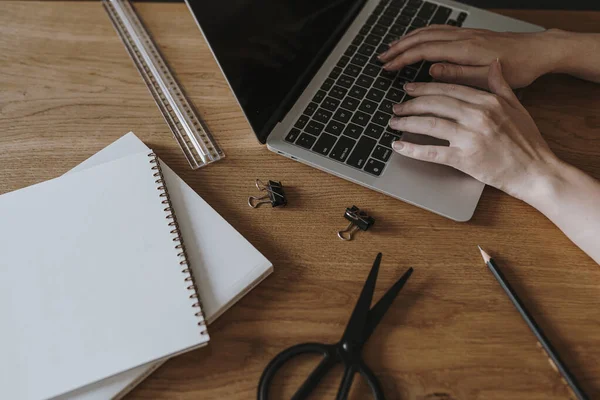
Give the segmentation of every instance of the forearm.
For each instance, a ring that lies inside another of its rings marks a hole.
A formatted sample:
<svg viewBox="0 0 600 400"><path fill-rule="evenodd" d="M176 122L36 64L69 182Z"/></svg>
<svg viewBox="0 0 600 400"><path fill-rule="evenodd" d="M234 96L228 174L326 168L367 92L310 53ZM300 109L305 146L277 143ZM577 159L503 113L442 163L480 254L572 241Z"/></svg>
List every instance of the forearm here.
<svg viewBox="0 0 600 400"><path fill-rule="evenodd" d="M559 30L549 30L545 33L549 41L553 42L556 47L557 56L552 64L548 66L548 73L565 73L586 80L596 82L600 82L600 34L567 32Z"/></svg>
<svg viewBox="0 0 600 400"><path fill-rule="evenodd" d="M536 179L529 194L521 198L544 214L562 230L572 241L600 265L600 182L587 175L573 166L557 161L552 170Z"/></svg>

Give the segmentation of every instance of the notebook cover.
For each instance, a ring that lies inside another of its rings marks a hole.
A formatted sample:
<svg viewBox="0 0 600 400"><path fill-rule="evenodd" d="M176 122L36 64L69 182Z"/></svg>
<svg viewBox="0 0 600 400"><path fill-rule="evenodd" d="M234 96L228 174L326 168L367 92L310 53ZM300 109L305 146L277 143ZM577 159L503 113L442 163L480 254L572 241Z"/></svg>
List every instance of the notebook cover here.
<svg viewBox="0 0 600 400"><path fill-rule="evenodd" d="M271 263L245 239L164 163L162 163L164 175L168 186L171 199L177 212L180 228L186 244L188 256L194 275L198 277L197 282L203 305L204 314L209 324L218 317L271 273L273 269ZM53 400L75 399L80 400L102 400L120 398L158 367L162 363L151 363L82 388ZM130 132L74 168L71 172L78 171L148 149L142 141Z"/></svg>
<svg viewBox="0 0 600 400"><path fill-rule="evenodd" d="M0 332L0 386L3 399L46 399L104 379L118 373L198 347L208 341L202 314L196 304L196 290L186 279L190 273L182 273L180 263L184 261L176 225L169 226L173 213L162 185L157 160L144 151L70 175L61 177L0 196L0 314L3 328Z"/></svg>

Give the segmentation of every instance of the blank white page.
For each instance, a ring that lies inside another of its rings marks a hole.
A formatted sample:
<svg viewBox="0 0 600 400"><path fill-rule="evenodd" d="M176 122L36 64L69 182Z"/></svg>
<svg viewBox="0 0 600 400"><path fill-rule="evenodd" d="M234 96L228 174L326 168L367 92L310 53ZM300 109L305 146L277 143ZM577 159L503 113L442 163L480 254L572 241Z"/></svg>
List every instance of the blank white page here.
<svg viewBox="0 0 600 400"><path fill-rule="evenodd" d="M56 396L132 368L200 346L209 340L199 323L203 319L194 315L199 310L192 307L196 300L189 297L193 292L188 290L171 231L155 180L148 155L144 152L0 196L0 316L2 323L0 336L0 397L8 399L42 399Z"/></svg>

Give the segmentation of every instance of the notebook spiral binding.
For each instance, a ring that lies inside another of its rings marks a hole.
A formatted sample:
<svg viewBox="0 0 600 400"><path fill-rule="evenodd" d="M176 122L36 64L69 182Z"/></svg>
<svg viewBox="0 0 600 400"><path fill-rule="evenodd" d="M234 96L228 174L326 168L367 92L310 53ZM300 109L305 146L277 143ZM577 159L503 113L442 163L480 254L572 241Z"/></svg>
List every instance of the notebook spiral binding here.
<svg viewBox="0 0 600 400"><path fill-rule="evenodd" d="M166 218L169 221L167 225L173 229L169 232L173 235L173 242L177 243L174 247L179 251L177 255L180 259L179 263L183 268L180 272L185 275L184 282L188 283L187 290L193 292L189 296L190 299L194 299L195 303L191 307L199 309L194 315L199 318L198 326L201 327L201 336L208 335L205 318L204 317L202 304L199 296L197 286L190 267L189 268L188 260L183 241L177 221L164 179L158 156L153 152L148 154L150 164L154 164L151 169L155 171L152 175L156 178L157 190L160 191L159 197L163 198L161 202L165 207L163 212L167 213Z"/></svg>

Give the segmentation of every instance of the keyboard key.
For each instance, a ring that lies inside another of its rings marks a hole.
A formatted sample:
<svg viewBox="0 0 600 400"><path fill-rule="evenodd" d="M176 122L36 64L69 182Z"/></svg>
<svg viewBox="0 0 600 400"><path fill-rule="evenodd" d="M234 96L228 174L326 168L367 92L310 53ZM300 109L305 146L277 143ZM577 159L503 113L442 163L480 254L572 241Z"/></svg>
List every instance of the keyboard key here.
<svg viewBox="0 0 600 400"><path fill-rule="evenodd" d="M338 62L337 65L338 67L343 68L347 65L350 59L348 56L342 56Z"/></svg>
<svg viewBox="0 0 600 400"><path fill-rule="evenodd" d="M389 34L383 38L383 41L381 42L389 47L390 44L399 38L397 35Z"/></svg>
<svg viewBox="0 0 600 400"><path fill-rule="evenodd" d="M404 15L400 15L396 20L396 24L402 24L400 25L408 26L410 23L412 19L410 16Z"/></svg>
<svg viewBox="0 0 600 400"><path fill-rule="evenodd" d="M417 71L411 68L407 67L406 67L402 69L399 74L400 77L411 81L415 79L417 74Z"/></svg>
<svg viewBox="0 0 600 400"><path fill-rule="evenodd" d="M363 74L356 80L357 85L364 86L362 87L370 88L374 81L374 78L366 75L364 74Z"/></svg>
<svg viewBox="0 0 600 400"><path fill-rule="evenodd" d="M400 132L395 132L396 134L389 132L386 130L383 135L379 141L380 145L390 148L391 148L392 143L400 138Z"/></svg>
<svg viewBox="0 0 600 400"><path fill-rule="evenodd" d="M350 123L346 128L343 133L343 134L353 138L358 139L362 133L364 128L357 125L356 124Z"/></svg>
<svg viewBox="0 0 600 400"><path fill-rule="evenodd" d="M390 26L393 22L393 17L384 15L383 15L379 18L378 23L385 26Z"/></svg>
<svg viewBox="0 0 600 400"><path fill-rule="evenodd" d="M354 78L351 77L344 74L342 74L338 80L337 83L339 85L346 88L350 88L353 84L354 82Z"/></svg>
<svg viewBox="0 0 600 400"><path fill-rule="evenodd" d="M429 73L429 70L431 66L431 64L425 63L417 75L414 81L421 82L428 82L433 80L433 79Z"/></svg>
<svg viewBox="0 0 600 400"><path fill-rule="evenodd" d="M406 79L399 77L397 77L394 81L392 85L394 88L401 89L403 90L404 84L408 82Z"/></svg>
<svg viewBox="0 0 600 400"><path fill-rule="evenodd" d="M362 27L359 32L362 35L367 35L369 33L370 29L367 25L366 25Z"/></svg>
<svg viewBox="0 0 600 400"><path fill-rule="evenodd" d="M384 44L380 44L382 45L379 45L375 52L376 56L377 55L381 54L389 49L389 46Z"/></svg>
<svg viewBox="0 0 600 400"><path fill-rule="evenodd" d="M309 117L305 115L302 115L297 121L294 126L299 129L303 129L305 127L309 120Z"/></svg>
<svg viewBox="0 0 600 400"><path fill-rule="evenodd" d="M344 54L349 57L351 57L355 52L358 46L350 45L347 49Z"/></svg>
<svg viewBox="0 0 600 400"><path fill-rule="evenodd" d="M377 15L372 15L367 19L366 24L369 25L373 25L377 20Z"/></svg>
<svg viewBox="0 0 600 400"><path fill-rule="evenodd" d="M405 93L401 90L395 88L391 88L388 92L386 96L386 98L392 101L392 102L399 103L401 102L403 98Z"/></svg>
<svg viewBox="0 0 600 400"><path fill-rule="evenodd" d="M372 114L377 108L377 103L374 102L366 99L365 100L364 99L359 107L359 110L369 114Z"/></svg>
<svg viewBox="0 0 600 400"><path fill-rule="evenodd" d="M385 5L384 4L379 4L375 9L374 8L373 15L380 15L384 9L385 7Z"/></svg>
<svg viewBox="0 0 600 400"><path fill-rule="evenodd" d="M383 16L385 16L393 19L396 17L400 10L400 8L396 7L389 7L384 11Z"/></svg>
<svg viewBox="0 0 600 400"><path fill-rule="evenodd" d="M325 91L327 91L331 88L334 83L334 80L327 78L323 84L322 83L321 89Z"/></svg>
<svg viewBox="0 0 600 400"><path fill-rule="evenodd" d="M373 87L385 91L391 86L392 81L384 78L382 77L380 77L375 80Z"/></svg>
<svg viewBox="0 0 600 400"><path fill-rule="evenodd" d="M372 64L367 64L364 69L363 72L365 74L372 77L376 77L379 73L381 69L381 68Z"/></svg>
<svg viewBox="0 0 600 400"><path fill-rule="evenodd" d="M342 108L339 108L333 116L333 119L345 123L349 121L351 116L352 116L352 112L346 110Z"/></svg>
<svg viewBox="0 0 600 400"><path fill-rule="evenodd" d="M448 20L446 24L452 26L458 26L458 22L455 20L449 19L451 20Z"/></svg>
<svg viewBox="0 0 600 400"><path fill-rule="evenodd" d="M329 156L330 157L336 160L343 162L347 159L350 152L354 146L357 141L348 137L341 136L338 141L333 148Z"/></svg>
<svg viewBox="0 0 600 400"><path fill-rule="evenodd" d="M318 136L319 136L322 131L324 127L325 126L321 123L311 120L307 125L305 129L305 132L307 132L313 135Z"/></svg>
<svg viewBox="0 0 600 400"><path fill-rule="evenodd" d="M370 35L366 37L365 42L366 43L370 45L375 46L379 45L380 41L381 41L381 37L373 35Z"/></svg>
<svg viewBox="0 0 600 400"><path fill-rule="evenodd" d="M339 100L333 98L328 96L329 97L326 97L321 105L324 108L331 111L335 111L335 109L339 106L340 102Z"/></svg>
<svg viewBox="0 0 600 400"><path fill-rule="evenodd" d="M362 42L364 38L365 37L361 35L357 35L353 40L352 44L356 46L359 46Z"/></svg>
<svg viewBox="0 0 600 400"><path fill-rule="evenodd" d="M427 26L427 21L421 18L417 17L415 17L411 23L411 26L418 27L418 28Z"/></svg>
<svg viewBox="0 0 600 400"><path fill-rule="evenodd" d="M313 97L312 101L316 103L320 103L324 98L326 96L326 92L322 90L318 90L314 97Z"/></svg>
<svg viewBox="0 0 600 400"><path fill-rule="evenodd" d="M376 25L372 28L371 33L372 34L383 37L387 32L387 27L385 27L380 25Z"/></svg>
<svg viewBox="0 0 600 400"><path fill-rule="evenodd" d="M332 71L329 76L331 78L335 80L336 79L337 79L342 72L342 69L338 67L334 67Z"/></svg>
<svg viewBox="0 0 600 400"><path fill-rule="evenodd" d="M296 142L296 144L307 149L311 148L315 142L317 138L314 136L310 135L306 133L302 133L301 135Z"/></svg>
<svg viewBox="0 0 600 400"><path fill-rule="evenodd" d="M342 99L344 98L348 91L348 90L344 88L337 85L335 85L331 90L329 94L333 97L341 100Z"/></svg>
<svg viewBox="0 0 600 400"><path fill-rule="evenodd" d="M316 142L312 150L316 152L326 156L330 151L335 143L337 139L335 136L330 135L326 133L323 133Z"/></svg>
<svg viewBox="0 0 600 400"><path fill-rule="evenodd" d="M371 56L375 50L375 47L372 45L367 44L362 44L358 50L358 53L367 56Z"/></svg>
<svg viewBox="0 0 600 400"><path fill-rule="evenodd" d="M414 26L410 26L406 31L406 35L407 34L413 31L414 30L418 29L418 28Z"/></svg>
<svg viewBox="0 0 600 400"><path fill-rule="evenodd" d="M403 9L402 14L403 15L407 16L412 17L417 13L417 9L415 8L407 7Z"/></svg>
<svg viewBox="0 0 600 400"><path fill-rule="evenodd" d="M370 63L380 67L382 66L382 62L378 59L379 54L374 54L369 61Z"/></svg>
<svg viewBox="0 0 600 400"><path fill-rule="evenodd" d="M352 77L356 77L360 74L361 68L358 66L351 63L351 64L348 65L345 70L344 73Z"/></svg>
<svg viewBox="0 0 600 400"><path fill-rule="evenodd" d="M373 117L371 121L380 125L384 127L388 125L390 119L390 115L380 111L377 111Z"/></svg>
<svg viewBox="0 0 600 400"><path fill-rule="evenodd" d="M366 136L362 136L359 140L354 150L348 159L347 164L360 169L364 166L371 152L376 144L375 140Z"/></svg>
<svg viewBox="0 0 600 400"><path fill-rule="evenodd" d="M352 119L352 122L363 127L367 125L369 120L370 120L370 116L369 115L359 111L357 111L354 115Z"/></svg>
<svg viewBox="0 0 600 400"><path fill-rule="evenodd" d="M311 102L306 108L303 113L309 116L312 116L316 110L318 106L316 103Z"/></svg>
<svg viewBox="0 0 600 400"><path fill-rule="evenodd" d="M394 35L399 37L403 35L406 28L406 26L404 25L400 25L396 24L391 28L389 32Z"/></svg>
<svg viewBox="0 0 600 400"><path fill-rule="evenodd" d="M342 101L341 106L342 107L349 110L354 111L356 110L360 102L360 101L348 96Z"/></svg>
<svg viewBox="0 0 600 400"><path fill-rule="evenodd" d="M466 19L468 15L466 12L461 12L458 17L456 21L462 24Z"/></svg>
<svg viewBox="0 0 600 400"><path fill-rule="evenodd" d="M356 85L354 85L350 90L349 95L359 99L363 99L367 92L367 89L361 87Z"/></svg>
<svg viewBox="0 0 600 400"><path fill-rule="evenodd" d="M352 63L358 65L362 67L363 66L367 63L369 59L368 57L361 54L356 54L352 59Z"/></svg>
<svg viewBox="0 0 600 400"><path fill-rule="evenodd" d="M334 120L331 120L327 126L326 125L325 132L326 132L339 136L345 128L344 124Z"/></svg>
<svg viewBox="0 0 600 400"><path fill-rule="evenodd" d="M374 150L372 154L372 157L384 162L388 161L391 155L392 151L392 150L383 146L379 145L377 145ZM316 149L316 144L315 147Z"/></svg>
<svg viewBox="0 0 600 400"><path fill-rule="evenodd" d="M432 17L434 13L437 8L437 5L432 3L426 2L425 2L419 11L417 15L419 17L427 21Z"/></svg>
<svg viewBox="0 0 600 400"><path fill-rule="evenodd" d="M452 11L451 9L440 5L435 13L433 17L430 21L430 24L445 24Z"/></svg>
<svg viewBox="0 0 600 400"><path fill-rule="evenodd" d="M392 80L397 76L398 72L396 71L390 71L383 69L381 69L380 76L387 79Z"/></svg>
<svg viewBox="0 0 600 400"><path fill-rule="evenodd" d="M313 119L320 122L325 123L327 123L331 117L332 116L332 112L324 109L323 108L319 108L313 116Z"/></svg>
<svg viewBox="0 0 600 400"><path fill-rule="evenodd" d="M285 138L285 141L293 143L297 138L300 134L300 130L293 127Z"/></svg>
<svg viewBox="0 0 600 400"><path fill-rule="evenodd" d="M384 128L378 125L371 123L366 127L366 128L364 133L369 136L374 138L375 139L379 139L379 138L382 134L384 130Z"/></svg>
<svg viewBox="0 0 600 400"><path fill-rule="evenodd" d="M390 115L393 114L393 102L388 100L384 100L380 105L378 109L383 112L387 114L388 114L388 119Z"/></svg>
<svg viewBox="0 0 600 400"><path fill-rule="evenodd" d="M373 159L369 159L369 160L365 166L364 169L365 172L372 174L376 176L380 176L385 166L386 165L382 162L378 160Z"/></svg>
<svg viewBox="0 0 600 400"><path fill-rule="evenodd" d="M409 7L417 8L417 9L423 5L423 0L409 0L406 6Z"/></svg>
<svg viewBox="0 0 600 400"><path fill-rule="evenodd" d="M367 94L366 98L375 102L379 103L383 98L385 94L385 92L374 88L371 88Z"/></svg>

